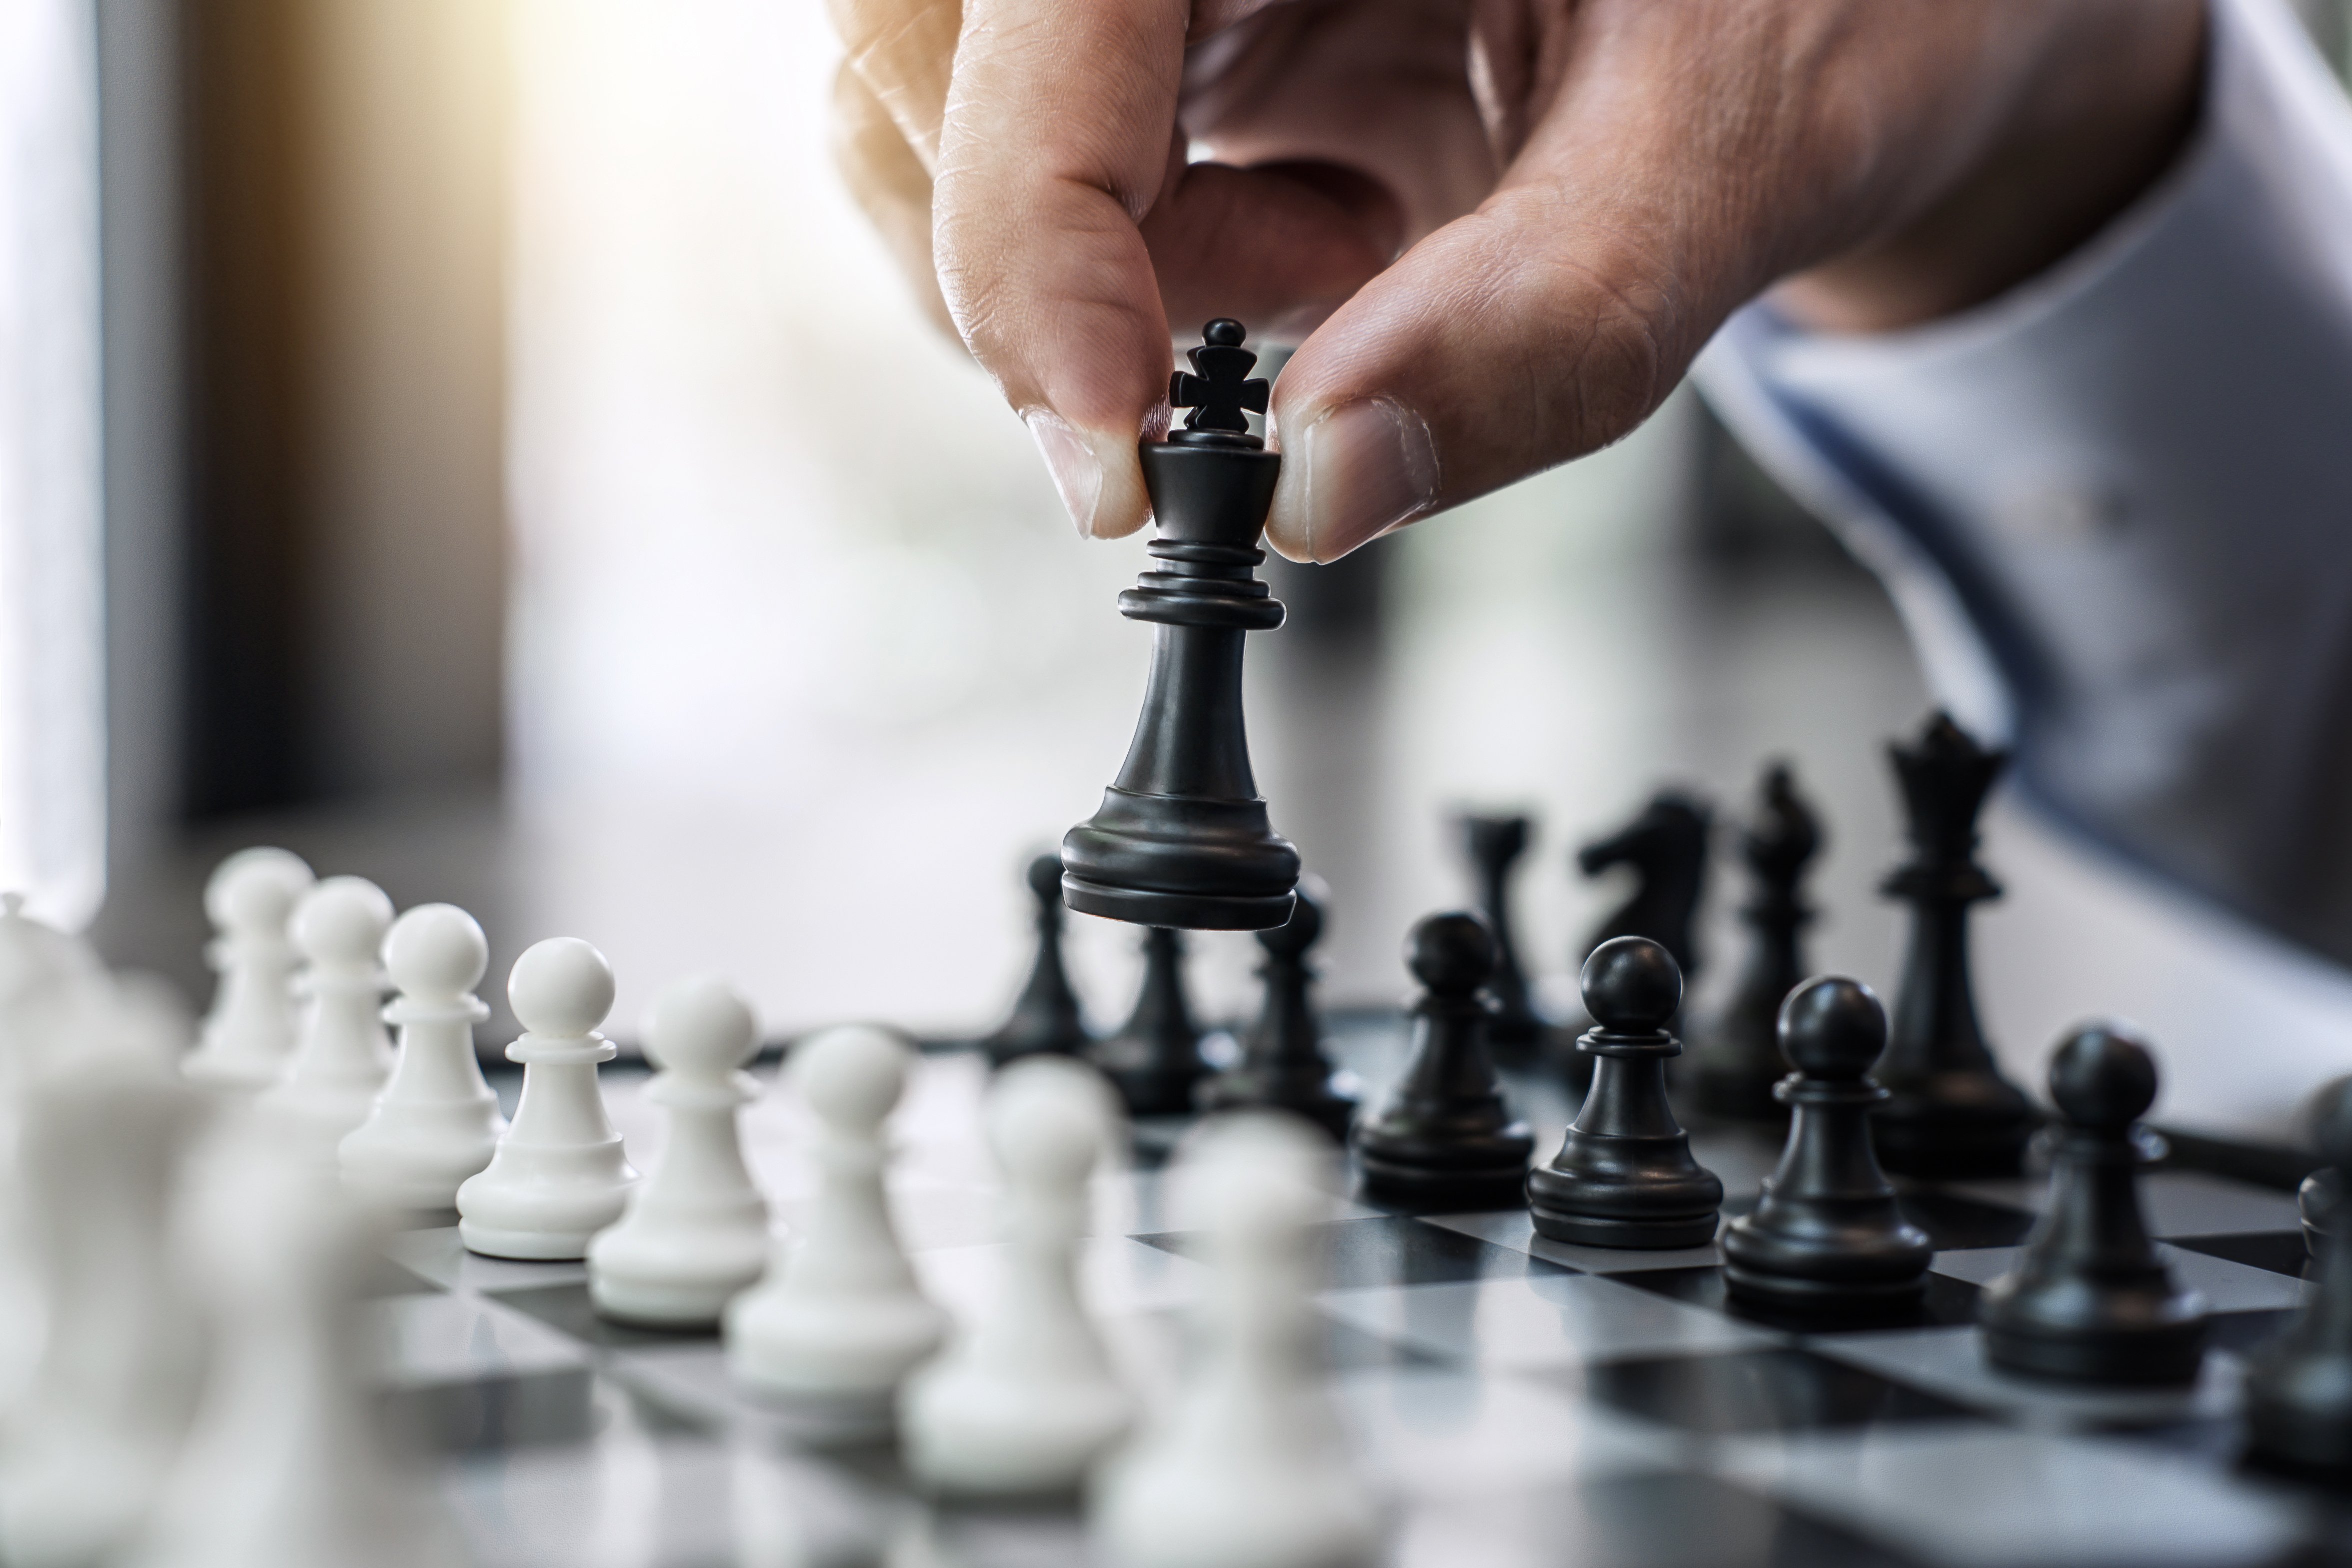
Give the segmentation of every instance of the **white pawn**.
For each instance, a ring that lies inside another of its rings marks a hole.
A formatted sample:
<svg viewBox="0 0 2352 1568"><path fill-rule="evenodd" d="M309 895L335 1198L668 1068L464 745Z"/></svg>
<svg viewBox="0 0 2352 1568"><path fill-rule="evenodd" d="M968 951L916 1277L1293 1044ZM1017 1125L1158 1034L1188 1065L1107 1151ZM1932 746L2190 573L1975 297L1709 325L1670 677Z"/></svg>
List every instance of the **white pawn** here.
<svg viewBox="0 0 2352 1568"><path fill-rule="evenodd" d="M27 1085L16 1179L44 1307L36 1372L23 1400L8 1411L0 1442L0 1540L12 1568L88 1563L107 1558L142 1525L188 1426L203 1348L166 1242L168 1202L182 1150L195 1124L194 1093L176 1073L189 1035L185 1017L149 988L134 985L87 1007L70 1032L73 1060L59 1061Z"/></svg>
<svg viewBox="0 0 2352 1568"><path fill-rule="evenodd" d="M385 1448L364 1370L374 1358L359 1295L381 1238L332 1181L320 1181L302 1151L257 1134L265 1119L215 1143L193 1173L182 1228L185 1249L216 1333L197 1417L140 1547L127 1561L135 1568L449 1568L463 1558L421 1478Z"/></svg>
<svg viewBox="0 0 2352 1568"><path fill-rule="evenodd" d="M815 1154L821 1181L798 1242L779 1248L764 1279L731 1301L724 1319L730 1365L739 1379L766 1393L822 1400L887 1400L911 1369L936 1351L944 1334L945 1314L920 1291L894 1229L884 1185L887 1151L881 1126L902 1095L911 1054L899 1038L877 1028L852 1025L828 1030L797 1047L788 1061L785 1075L822 1124Z"/></svg>
<svg viewBox="0 0 2352 1568"><path fill-rule="evenodd" d="M202 1028L197 1049L186 1058L183 1069L191 1079L225 1088L260 1089L279 1080L295 1049L299 1024L292 981L300 961L287 931L296 904L316 881L311 868L285 849L254 846L230 855L215 869L206 886L204 907L216 933L205 950L207 962L219 977L214 1002Z"/></svg>
<svg viewBox="0 0 2352 1568"><path fill-rule="evenodd" d="M1317 1319L1310 1304L1319 1262L1310 1234L1329 1213L1325 1142L1306 1124L1278 1113L1244 1113L1208 1124L1178 1175L1192 1223L1205 1229L1211 1278L1195 1318L1202 1346L1175 1403L1096 1476L1090 1520L1107 1563L1120 1568L1329 1568L1367 1559L1374 1543L1372 1506L1349 1459L1319 1383Z"/></svg>
<svg viewBox="0 0 2352 1568"><path fill-rule="evenodd" d="M757 1024L751 1006L731 986L716 977L693 977L670 986L656 1001L645 1035L646 1054L660 1071L646 1085L645 1098L667 1111L669 1140L619 1223L594 1238L588 1253L590 1289L595 1310L610 1319L671 1328L715 1328L728 1301L759 1280L770 1246L767 1207L751 1181L740 1150L739 1108L758 1095L757 1084L740 1069L757 1049Z"/></svg>
<svg viewBox="0 0 2352 1568"><path fill-rule="evenodd" d="M362 877L339 874L319 882L296 905L289 929L294 946L306 963L299 982L310 1003L293 1057L281 1081L264 1093L260 1102L272 1114L289 1116L333 1145L365 1120L390 1071L393 1049L383 1020L384 978L379 954L394 917L394 905L380 887Z"/></svg>
<svg viewBox="0 0 2352 1568"><path fill-rule="evenodd" d="M340 1154L344 1184L354 1195L381 1207L418 1211L450 1209L460 1184L488 1166L506 1122L482 1073L473 1046L473 1026L490 1016L488 1009L473 992L488 967L488 945L473 916L452 904L434 904L413 907L394 923L383 946L383 965L400 994L382 1015L401 1032L393 1076L364 1123L341 1141Z"/></svg>
<svg viewBox="0 0 2352 1568"><path fill-rule="evenodd" d="M4 1152L16 1123L11 1113L16 1090L84 1042L78 1035L93 1005L102 1008L111 988L106 967L89 944L26 914L21 893L0 893L0 1150Z"/></svg>
<svg viewBox="0 0 2352 1568"><path fill-rule="evenodd" d="M87 944L26 914L21 894L0 894L0 1173L7 1173L24 1113L25 1088L53 1062L81 1049L90 1008L108 989L105 967ZM41 1327L37 1273L29 1258L31 1215L26 1212L18 1182L0 1178L0 1409L17 1395L29 1374Z"/></svg>
<svg viewBox="0 0 2352 1568"><path fill-rule="evenodd" d="M986 1110L988 1140L1006 1182L999 1207L1008 1255L990 1308L942 1356L910 1378L902 1396L899 1422L907 1464L918 1479L945 1492L993 1495L1063 1492L1076 1487L1095 1460L1125 1433L1134 1416L1133 1398L1113 1372L1104 1345L1079 1297L1076 1254L1087 1227L1089 1176L1109 1145L1116 1124L1107 1086L1096 1071L1070 1059L1039 1055L1013 1063L999 1073Z"/></svg>
<svg viewBox="0 0 2352 1568"><path fill-rule="evenodd" d="M537 1260L583 1260L594 1234L619 1220L638 1174L627 1165L622 1139L607 1115L597 1081L597 1065L614 1057L615 1047L597 1031L614 1004L614 982L610 966L597 948L578 938L555 937L535 944L519 958L510 973L507 995L525 1032L508 1047L507 1056L525 1068L515 1117L486 1168L465 1182L457 1192L460 1239L467 1249L490 1256Z"/></svg>

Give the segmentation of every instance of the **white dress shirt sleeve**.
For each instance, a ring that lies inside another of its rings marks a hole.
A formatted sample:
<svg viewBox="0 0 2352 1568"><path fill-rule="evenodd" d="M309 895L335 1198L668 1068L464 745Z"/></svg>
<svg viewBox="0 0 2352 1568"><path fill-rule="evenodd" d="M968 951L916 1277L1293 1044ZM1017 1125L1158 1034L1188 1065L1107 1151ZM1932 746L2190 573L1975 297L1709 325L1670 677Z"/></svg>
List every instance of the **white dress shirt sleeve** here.
<svg viewBox="0 0 2352 1568"><path fill-rule="evenodd" d="M2058 267L1983 308L1916 329L1865 337L1806 333L1759 303L1730 321L1698 365L1701 388L1742 442L1885 580L1910 628L1932 686L1965 726L2015 747L2018 784L2034 803L2105 847L2312 948L2352 960L2352 109L2279 0L2215 0L2204 122L2179 164L2133 209Z"/></svg>

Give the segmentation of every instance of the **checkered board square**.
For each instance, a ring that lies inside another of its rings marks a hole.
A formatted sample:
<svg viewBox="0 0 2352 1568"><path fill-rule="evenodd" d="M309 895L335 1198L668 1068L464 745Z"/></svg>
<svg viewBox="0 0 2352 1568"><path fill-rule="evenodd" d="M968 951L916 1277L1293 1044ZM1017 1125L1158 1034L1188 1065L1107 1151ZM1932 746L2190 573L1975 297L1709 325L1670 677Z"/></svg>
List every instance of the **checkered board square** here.
<svg viewBox="0 0 2352 1568"><path fill-rule="evenodd" d="M2283 1324L2300 1298L2303 1245L2287 1196L2183 1170L2145 1178L2149 1226L2216 1311L2215 1346L2194 1389L2118 1393L2027 1383L1986 1367L1971 1323L1977 1291L2012 1258L2042 1195L2030 1181L1916 1189L1904 1202L1940 1246L1926 1302L1904 1323L1826 1332L1744 1316L1726 1301L1716 1249L1630 1253L1559 1245L1535 1236L1524 1211L1409 1215L1342 1201L1323 1230L1328 1392L1385 1511L1385 1562L1399 1568L1744 1568L1747 1564L1959 1566L2352 1564L2352 1507L2316 1490L2242 1469L2236 1457L2242 1353ZM908 1486L887 1446L832 1447L730 1382L716 1338L626 1330L593 1316L581 1265L501 1262L466 1255L444 1228L397 1237L372 1303L389 1347L384 1394L400 1418L436 1449L443 1495L485 1568L712 1568L716 1565L1077 1565L1089 1561L1076 1506L935 1507ZM926 1288L959 1315L986 1300L1002 1260L977 1114L985 1067L973 1056L927 1056L897 1125L896 1214ZM1202 1284L1198 1242L1168 1210L1161 1171L1141 1162L1100 1178L1081 1272L1116 1355L1148 1400L1165 1398L1186 1364L1185 1310ZM787 1226L810 1192L798 1114L779 1092L747 1112L747 1150ZM1698 1156L1725 1177L1733 1212L1751 1205L1776 1150L1753 1133L1698 1132ZM628 1073L607 1073L607 1097L641 1166L656 1155L662 1131ZM1512 1088L1551 1149L1570 1109L1559 1087L1530 1079ZM1375 1071L1397 1051L1393 1029L1355 1053ZM1173 1129L1143 1128L1139 1145L1165 1148Z"/></svg>

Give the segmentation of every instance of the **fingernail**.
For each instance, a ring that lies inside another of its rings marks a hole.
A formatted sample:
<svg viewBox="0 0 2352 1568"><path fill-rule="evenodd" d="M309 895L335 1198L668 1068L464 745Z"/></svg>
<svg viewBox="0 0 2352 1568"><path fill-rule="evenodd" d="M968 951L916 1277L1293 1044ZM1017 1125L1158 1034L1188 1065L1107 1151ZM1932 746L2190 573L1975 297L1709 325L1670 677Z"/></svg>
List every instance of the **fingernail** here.
<svg viewBox="0 0 2352 1568"><path fill-rule="evenodd" d="M1304 559L1326 563L1428 511L1435 502L1439 476L1434 444L1426 423L1409 408L1389 398L1356 401L1311 417L1297 433L1282 432L1283 465L1269 519L1269 533L1280 547Z"/></svg>
<svg viewBox="0 0 2352 1568"><path fill-rule="evenodd" d="M1104 478L1103 465L1086 439L1065 420L1049 410L1038 409L1024 414L1024 421L1045 463L1060 497L1081 537L1093 537Z"/></svg>

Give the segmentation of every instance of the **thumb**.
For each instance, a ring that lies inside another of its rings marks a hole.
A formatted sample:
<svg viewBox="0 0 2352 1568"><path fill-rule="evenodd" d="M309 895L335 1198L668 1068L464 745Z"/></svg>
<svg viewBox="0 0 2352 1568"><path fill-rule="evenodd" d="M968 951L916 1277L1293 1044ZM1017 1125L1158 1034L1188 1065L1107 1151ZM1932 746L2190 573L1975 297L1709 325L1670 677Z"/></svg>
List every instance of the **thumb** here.
<svg viewBox="0 0 2352 1568"><path fill-rule="evenodd" d="M1298 349L1276 383L1272 417L1285 458L1267 528L1269 542L1291 559L1327 562L1403 525L1594 450L1631 432L1664 399L1727 309L1693 308L1684 274L1640 221L1554 185L1516 185L1498 192L1477 211L1432 234L1360 290Z"/></svg>

